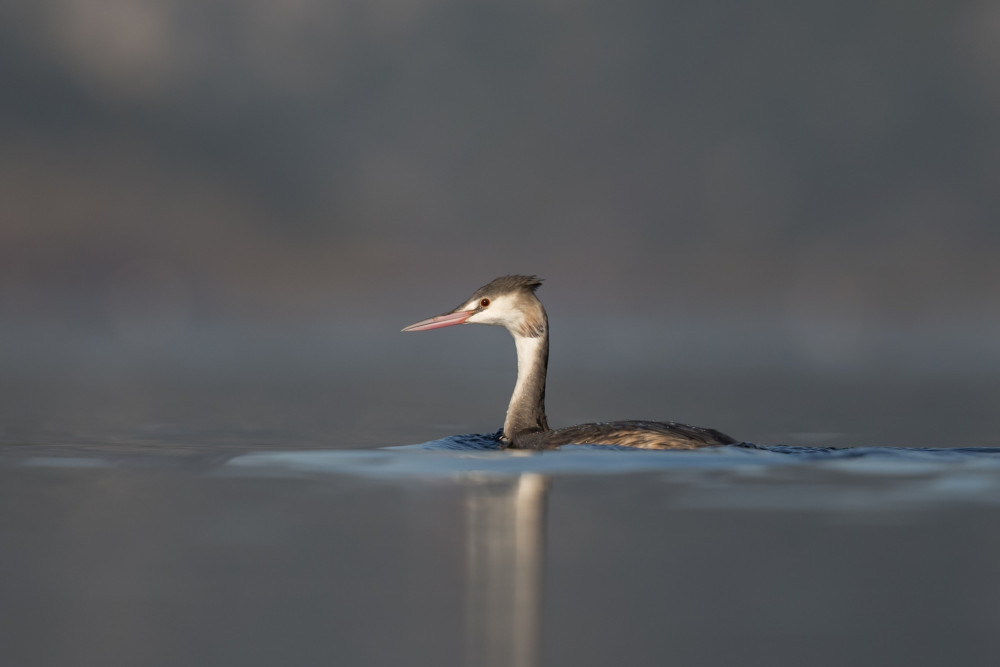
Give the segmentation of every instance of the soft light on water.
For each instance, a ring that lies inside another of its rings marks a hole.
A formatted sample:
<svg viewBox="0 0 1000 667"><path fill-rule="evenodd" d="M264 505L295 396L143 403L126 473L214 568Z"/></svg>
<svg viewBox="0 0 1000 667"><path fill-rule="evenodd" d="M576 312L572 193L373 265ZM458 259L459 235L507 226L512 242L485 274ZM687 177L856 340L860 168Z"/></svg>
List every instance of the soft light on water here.
<svg viewBox="0 0 1000 667"><path fill-rule="evenodd" d="M513 355L507 335L429 337L408 348L393 328L307 337L207 335L150 355L91 338L65 339L65 350L34 337L0 349L8 372L0 376L0 568L0 642L11 665L175 665L179 664L518 665L884 665L993 664L1000 603L1000 464L997 449L955 447L998 444L995 382L989 373L821 372L804 368L741 369L592 365L584 351L554 347L548 407L553 426L595 419L672 418L717 428L762 445L666 453L579 446L544 452L498 451L493 435L453 436L498 427L513 379Z"/></svg>
<svg viewBox="0 0 1000 667"><path fill-rule="evenodd" d="M603 665L620 655L631 665L690 664L935 664L927 649L944 650L959 664L980 664L997 641L992 622L1000 597L996 520L1000 513L1000 449L941 449L761 447L730 446L689 452L635 451L582 445L544 452L497 451L493 435L452 437L417 445L369 449L253 449L209 445L150 453L147 446L105 444L80 457L42 446L9 448L0 453L0 522L6 539L0 563L10 575L2 583L5 651L19 665L68 664L90 659L113 665L172 665L210 656L212 664L268 664ZM40 626L60 642L34 640Z"/></svg>

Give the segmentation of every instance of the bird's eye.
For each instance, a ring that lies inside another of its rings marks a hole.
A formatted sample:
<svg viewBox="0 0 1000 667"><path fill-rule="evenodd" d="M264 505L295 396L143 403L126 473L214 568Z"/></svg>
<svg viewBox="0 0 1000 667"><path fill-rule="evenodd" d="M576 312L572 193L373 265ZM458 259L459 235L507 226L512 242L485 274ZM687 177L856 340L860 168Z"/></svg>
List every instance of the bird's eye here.
<svg viewBox="0 0 1000 667"><path fill-rule="evenodd" d="M490 302L491 301L487 298L483 298L480 302L480 307L483 308L489 306Z"/></svg>

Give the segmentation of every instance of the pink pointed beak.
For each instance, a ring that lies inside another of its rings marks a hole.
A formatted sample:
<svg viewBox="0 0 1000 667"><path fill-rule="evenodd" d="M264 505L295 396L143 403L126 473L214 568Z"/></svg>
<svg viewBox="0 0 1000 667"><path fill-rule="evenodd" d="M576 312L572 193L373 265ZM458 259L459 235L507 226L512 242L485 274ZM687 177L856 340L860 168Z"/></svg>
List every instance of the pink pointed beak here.
<svg viewBox="0 0 1000 667"><path fill-rule="evenodd" d="M467 311L457 311L437 316L417 322L402 329L402 332L422 331L446 327L465 323L468 318L477 311L474 310Z"/></svg>

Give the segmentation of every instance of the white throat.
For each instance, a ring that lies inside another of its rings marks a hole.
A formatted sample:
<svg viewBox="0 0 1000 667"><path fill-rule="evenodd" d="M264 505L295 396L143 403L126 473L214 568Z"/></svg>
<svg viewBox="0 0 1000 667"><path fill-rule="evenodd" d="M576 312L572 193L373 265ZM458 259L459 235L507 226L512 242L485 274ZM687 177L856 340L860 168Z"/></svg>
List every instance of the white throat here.
<svg viewBox="0 0 1000 667"><path fill-rule="evenodd" d="M514 334L517 357L517 379L508 408L504 425L504 435L509 438L517 431L526 426L524 422L526 412L542 403L544 396L544 388L547 359L547 336L530 337ZM544 421L544 412L540 418Z"/></svg>

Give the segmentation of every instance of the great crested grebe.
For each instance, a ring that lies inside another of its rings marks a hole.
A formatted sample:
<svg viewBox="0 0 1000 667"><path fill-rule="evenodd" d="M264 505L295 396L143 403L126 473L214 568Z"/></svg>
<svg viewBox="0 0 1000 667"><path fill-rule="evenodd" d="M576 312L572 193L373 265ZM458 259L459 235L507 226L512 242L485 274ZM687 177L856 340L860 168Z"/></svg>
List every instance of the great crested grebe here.
<svg viewBox="0 0 1000 667"><path fill-rule="evenodd" d="M593 423L552 430L548 427L544 407L545 387L548 357L548 323L546 311L534 293L542 281L534 276L509 275L498 278L479 289L456 309L441 315L426 319L406 327L403 332L428 330L461 324L482 324L503 326L513 335L516 344L518 369L517 378L504 423L502 440L509 448L544 449L570 444L595 444L625 446L649 449L692 449L700 447L734 444L738 441L716 430L671 422L645 421L626 421Z"/></svg>

